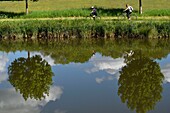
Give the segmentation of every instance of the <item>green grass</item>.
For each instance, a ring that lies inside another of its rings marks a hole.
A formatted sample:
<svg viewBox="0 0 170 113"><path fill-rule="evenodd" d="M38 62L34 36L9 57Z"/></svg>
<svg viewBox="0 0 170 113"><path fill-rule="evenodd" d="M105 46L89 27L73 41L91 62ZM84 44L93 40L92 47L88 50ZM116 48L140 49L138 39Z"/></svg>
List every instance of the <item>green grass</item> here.
<svg viewBox="0 0 170 113"><path fill-rule="evenodd" d="M89 14L89 10L87 9L70 9L72 10L65 9L67 10L62 10L56 11L58 10L52 11L34 11L29 14L30 15L24 15L20 17L23 18L37 18L48 17L52 18L57 17L72 17L77 16L75 17L82 16L88 16Z"/></svg>
<svg viewBox="0 0 170 113"><path fill-rule="evenodd" d="M170 16L170 9L160 9L156 10L148 10L143 13L144 16Z"/></svg>
<svg viewBox="0 0 170 113"><path fill-rule="evenodd" d="M53 20L45 20L41 21L39 20L19 21L12 21L0 22L0 36L2 37L6 37L13 34L17 35L21 35L25 33L31 33L35 35L39 33L44 32L54 33L56 36L67 37L71 38L72 37L81 38L79 37L86 38L106 38L104 37L111 38L121 38L119 37L125 38L129 37L130 38L156 38L160 37L165 38L169 38L170 36L170 28L169 26L170 22L154 22L150 21L146 22L139 22L131 21L133 22L125 21L114 21L106 22L102 20L94 21L88 20L86 19L82 20L73 20L72 21L68 20L57 20L59 21Z"/></svg>
<svg viewBox="0 0 170 113"><path fill-rule="evenodd" d="M0 18L48 18L65 17L85 17L89 16L90 9L86 8L82 8L84 9L69 9L71 10L67 9L63 10L45 11L33 11L31 12L27 15L26 16L24 12L20 13L8 12L2 12L1 10L0 14ZM138 14L137 10L134 11L134 13L136 13L139 17L142 16L170 16L170 9L162 9L160 10L149 10L145 12L141 15ZM99 7L98 8L98 14L102 17L112 16L116 16L121 13L122 13L123 9L106 9Z"/></svg>
<svg viewBox="0 0 170 113"><path fill-rule="evenodd" d="M62 10L76 8L74 9L84 8L88 8L92 6L93 5L95 5L99 7L110 8L124 8L126 3L128 3L132 5L137 11L138 7L138 0L92 0L94 1L90 0L39 0L39 2L31 2L30 0L29 5L30 11L36 11L53 10ZM169 9L170 4L169 0L142 0L143 6L143 10L160 9ZM1 11L8 11L21 12L25 11L25 1L21 1L11 2L7 1L9 2L2 2L0 3L0 7Z"/></svg>
<svg viewBox="0 0 170 113"><path fill-rule="evenodd" d="M16 18L20 17L25 18L46 17L58 17L65 16L63 17L72 16L85 16L89 14L90 13L90 9L89 8L93 5L98 7L96 8L100 8L99 13L102 16L116 16L117 12L125 8L125 4L128 3L133 6L135 11L138 12L138 0L93 0L95 1L89 0L44 0L40 0L37 2L33 2L29 1L29 10L30 14L26 16L24 15L25 9L25 1L16 1L14 2L10 1L6 1L0 2L0 17L3 18L5 17L10 18ZM169 0L142 0L143 6L143 15L146 16L170 16L170 2L167 1Z"/></svg>

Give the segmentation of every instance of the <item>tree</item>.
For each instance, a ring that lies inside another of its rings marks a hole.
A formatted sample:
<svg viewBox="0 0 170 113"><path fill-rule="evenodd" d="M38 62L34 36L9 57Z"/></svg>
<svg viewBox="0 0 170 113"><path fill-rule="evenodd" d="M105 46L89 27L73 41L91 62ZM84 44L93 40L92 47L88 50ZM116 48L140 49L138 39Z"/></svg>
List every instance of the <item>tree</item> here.
<svg viewBox="0 0 170 113"><path fill-rule="evenodd" d="M29 13L28 8L28 0L25 0L26 6L26 14L28 14ZM30 1L36 2L39 0L32 0Z"/></svg>
<svg viewBox="0 0 170 113"><path fill-rule="evenodd" d="M142 14L142 0L139 0L139 13Z"/></svg>
<svg viewBox="0 0 170 113"><path fill-rule="evenodd" d="M158 101L162 98L161 95L162 89L163 91L162 84L164 77L162 73L161 72L159 65L154 61L145 56L140 52L142 51L135 51L129 56L125 56L125 61L127 65L123 67L121 71L120 72L120 77L118 81L119 88L118 91L118 95L120 96L123 103L127 103L128 108L129 108L132 110L136 110L137 113L145 113L150 110L154 109L154 107Z"/></svg>
<svg viewBox="0 0 170 113"><path fill-rule="evenodd" d="M26 14L28 14L29 13L28 8L28 0L25 0L26 6ZM0 0L1 1L25 1L23 0ZM40 0L31 0L29 1L37 2Z"/></svg>
<svg viewBox="0 0 170 113"><path fill-rule="evenodd" d="M40 99L45 98L45 95L48 95L50 86L52 83L52 76L54 75L49 64L38 55L37 55L30 57L29 51L28 54L28 58L25 58L21 57L17 59L14 60L8 68L9 80L10 83L15 87L16 91L19 91L22 95L25 100L29 99L27 98L32 98L42 100Z"/></svg>
<svg viewBox="0 0 170 113"><path fill-rule="evenodd" d="M26 4L26 14L28 14L28 0L25 0Z"/></svg>

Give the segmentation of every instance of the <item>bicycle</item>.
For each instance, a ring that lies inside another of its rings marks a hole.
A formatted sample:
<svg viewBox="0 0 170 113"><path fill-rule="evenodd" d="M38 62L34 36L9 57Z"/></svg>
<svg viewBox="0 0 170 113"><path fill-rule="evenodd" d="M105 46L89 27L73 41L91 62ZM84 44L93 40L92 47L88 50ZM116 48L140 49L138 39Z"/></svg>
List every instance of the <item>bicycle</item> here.
<svg viewBox="0 0 170 113"><path fill-rule="evenodd" d="M85 18L87 18L95 20L97 19L101 19L102 18L98 15L99 16L94 15L90 15Z"/></svg>
<svg viewBox="0 0 170 113"><path fill-rule="evenodd" d="M118 20L126 20L127 18L126 13L124 11L123 13L117 14ZM130 19L133 20L137 20L137 14L132 12L130 15Z"/></svg>

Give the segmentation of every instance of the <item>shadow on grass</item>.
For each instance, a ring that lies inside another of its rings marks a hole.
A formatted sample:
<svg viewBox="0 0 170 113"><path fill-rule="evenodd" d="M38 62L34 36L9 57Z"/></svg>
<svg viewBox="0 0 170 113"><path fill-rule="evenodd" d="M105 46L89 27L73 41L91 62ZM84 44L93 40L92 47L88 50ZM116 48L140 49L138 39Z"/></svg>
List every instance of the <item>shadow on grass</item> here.
<svg viewBox="0 0 170 113"><path fill-rule="evenodd" d="M64 16L62 15L66 13L66 15L63 15L66 17L70 15L86 16L86 15L90 13L92 9L90 8L83 8L83 10L86 10L84 14L84 11L83 14L80 15L79 13L80 9L77 9L77 12L74 11L74 9L72 14L70 14L70 11L69 9L67 13L67 11L63 11L63 14L60 10L58 15L55 15L59 12L57 11L53 11L56 13L53 13L49 12L49 14L45 14L48 12L41 12L41 11L38 13L34 14L31 12L30 11L29 16L24 14L26 13L24 12L18 13L14 12L10 12L0 11L0 18L28 18L32 17L34 18L38 17L42 17L43 14L47 16L45 17L59 17ZM124 9L122 8L105 8L97 7L97 11L100 16L116 16L121 13L122 13ZM138 11L133 11L136 12ZM67 14L68 12L69 14Z"/></svg>
<svg viewBox="0 0 170 113"><path fill-rule="evenodd" d="M99 15L102 16L115 16L120 13L122 13L124 9L122 8L104 8L98 7L96 8ZM86 8L83 10L93 10L90 8Z"/></svg>
<svg viewBox="0 0 170 113"><path fill-rule="evenodd" d="M109 16L115 16L120 13L122 13L124 9L122 8L113 8L109 9L99 8L97 9L99 13L99 14Z"/></svg>
<svg viewBox="0 0 170 113"><path fill-rule="evenodd" d="M12 18L19 17L25 15L25 13L24 12L18 13L12 12L8 12L0 11L0 18Z"/></svg>
<svg viewBox="0 0 170 113"><path fill-rule="evenodd" d="M100 16L116 16L121 13L122 13L124 9L122 8L106 8L98 7L96 8L98 13L99 13ZM93 10L90 8L85 8L87 9L83 9L86 10ZM136 11L132 11L136 13L138 12Z"/></svg>

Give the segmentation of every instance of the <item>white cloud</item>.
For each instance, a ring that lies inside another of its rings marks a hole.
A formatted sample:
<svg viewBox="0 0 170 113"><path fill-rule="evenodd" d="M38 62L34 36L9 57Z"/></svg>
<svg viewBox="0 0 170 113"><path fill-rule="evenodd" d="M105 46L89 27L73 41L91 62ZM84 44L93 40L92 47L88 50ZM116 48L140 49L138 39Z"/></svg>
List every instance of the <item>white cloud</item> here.
<svg viewBox="0 0 170 113"><path fill-rule="evenodd" d="M7 80L8 76L6 70L7 72L6 68L6 65L9 60L6 54L5 53L1 53L0 56L0 83L3 81Z"/></svg>
<svg viewBox="0 0 170 113"><path fill-rule="evenodd" d="M91 69L87 69L86 72L91 73L96 72L101 70L105 70L107 73L114 74L121 68L125 65L124 60L125 59L121 58L114 59L110 57L107 57L99 55L98 56L94 56L88 61L90 62L94 65L93 66Z"/></svg>
<svg viewBox="0 0 170 113"><path fill-rule="evenodd" d="M110 81L114 79L115 77L118 81L120 75L119 72L115 73L114 75L104 76L100 78L101 77L96 77L96 79L95 79L98 84L100 84L105 81L107 80Z"/></svg>
<svg viewBox="0 0 170 113"><path fill-rule="evenodd" d="M102 83L105 79L105 77L100 77L102 78L97 77L96 80L96 81L98 84Z"/></svg>
<svg viewBox="0 0 170 113"><path fill-rule="evenodd" d="M49 93L51 95L47 96L46 95L45 101L47 102L51 100L55 101L56 99L60 99L61 96L63 92L63 88L62 88L58 86L53 86L52 88L51 86Z"/></svg>
<svg viewBox="0 0 170 113"><path fill-rule="evenodd" d="M170 64L166 64L168 65L164 65L161 70L161 71L163 74L165 78L164 82L170 82Z"/></svg>
<svg viewBox="0 0 170 113"><path fill-rule="evenodd" d="M8 78L8 76L6 72L4 71L5 72L0 72L0 83L7 80Z"/></svg>
<svg viewBox="0 0 170 113"><path fill-rule="evenodd" d="M54 60L49 56L51 55L45 56L38 52L31 52L31 56L38 55L40 55L42 58L43 59L47 61L51 66L52 66L56 65L54 64Z"/></svg>
<svg viewBox="0 0 170 113"><path fill-rule="evenodd" d="M39 101L38 101L34 99L28 99L26 102L23 98L22 95L21 95L14 90L16 89L12 88L4 90L0 90L0 113L40 113L41 109L41 107L45 106L49 101L53 101L57 99L61 99L60 98L63 92L63 89L61 87L57 86L52 86L50 89L49 94L50 95L43 100Z"/></svg>
<svg viewBox="0 0 170 113"><path fill-rule="evenodd" d="M104 71L110 74L109 76L97 77L96 80L97 83L101 83L105 80L114 80L112 79L117 78L118 80L119 76L119 71L122 67L126 65L124 62L124 59L122 58L118 58L114 59L110 57L101 56L100 54L97 54L93 56L89 61L92 65L93 66L89 69L86 69L87 74L88 73L92 73L100 71Z"/></svg>

